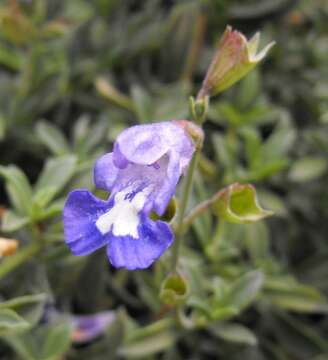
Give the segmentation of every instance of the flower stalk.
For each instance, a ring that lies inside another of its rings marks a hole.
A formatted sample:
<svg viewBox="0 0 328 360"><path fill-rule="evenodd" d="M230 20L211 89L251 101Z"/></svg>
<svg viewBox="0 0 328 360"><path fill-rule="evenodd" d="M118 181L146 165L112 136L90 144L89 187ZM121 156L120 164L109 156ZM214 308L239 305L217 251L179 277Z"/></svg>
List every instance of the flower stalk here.
<svg viewBox="0 0 328 360"><path fill-rule="evenodd" d="M179 203L179 208L175 230L175 240L172 247L172 266L173 272L177 272L180 251L183 237L184 233L184 220L185 214L188 204L189 198L191 191L193 181L193 177L199 160L204 139L204 134L202 129L200 126L205 121L208 109L208 97L206 100L206 106L202 106L202 113L200 117L195 108L200 105L191 98L189 104L190 108L190 112L194 119L194 120L199 126L191 126L184 128L190 135L193 139L195 144L195 151L185 177L180 204ZM202 99L202 103L204 102Z"/></svg>
<svg viewBox="0 0 328 360"><path fill-rule="evenodd" d="M207 212L210 207L217 201L217 197L218 195L216 194L210 198L200 203L192 209L188 215L184 218L183 223L183 232L184 232L189 228L196 218L197 218L206 212Z"/></svg>
<svg viewBox="0 0 328 360"><path fill-rule="evenodd" d="M182 192L182 196L179 208L177 219L177 223L175 231L175 240L172 247L172 268L175 273L177 270L180 251L184 229L184 218L185 212L187 207L192 185L193 177L198 161L200 154L200 148L196 148L196 149L187 172Z"/></svg>

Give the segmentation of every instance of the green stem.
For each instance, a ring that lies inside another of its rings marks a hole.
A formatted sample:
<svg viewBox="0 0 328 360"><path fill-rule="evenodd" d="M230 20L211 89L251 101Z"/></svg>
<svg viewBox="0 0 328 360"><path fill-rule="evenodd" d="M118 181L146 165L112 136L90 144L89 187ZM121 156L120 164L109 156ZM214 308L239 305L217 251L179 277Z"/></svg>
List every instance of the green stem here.
<svg viewBox="0 0 328 360"><path fill-rule="evenodd" d="M40 241L33 241L32 243L26 246L18 252L15 254L3 260L0 264L0 280L23 263L34 256L35 255L40 252L43 247L43 243Z"/></svg>
<svg viewBox="0 0 328 360"><path fill-rule="evenodd" d="M176 237L172 249L172 268L175 272L177 269L178 262L181 245L182 242L183 232L184 215L187 207L192 184L193 177L197 164L200 154L200 150L197 146L192 159L185 179L181 201L179 205L179 210L177 220L177 224L175 233Z"/></svg>
<svg viewBox="0 0 328 360"><path fill-rule="evenodd" d="M222 194L223 190L214 195L210 198L202 202L192 209L189 214L185 217L183 223L183 228L185 232L188 228L189 228L196 218L207 212L210 207L219 199Z"/></svg>
<svg viewBox="0 0 328 360"><path fill-rule="evenodd" d="M196 218L200 216L208 210L213 203L212 199L208 199L199 204L194 208L192 209L188 215L184 218L183 227L184 231L188 229Z"/></svg>
<svg viewBox="0 0 328 360"><path fill-rule="evenodd" d="M103 98L112 103L136 115L137 113L136 109L133 102L129 97L122 93L104 79L102 78L98 78L95 82L96 89L97 89L99 93L103 96Z"/></svg>

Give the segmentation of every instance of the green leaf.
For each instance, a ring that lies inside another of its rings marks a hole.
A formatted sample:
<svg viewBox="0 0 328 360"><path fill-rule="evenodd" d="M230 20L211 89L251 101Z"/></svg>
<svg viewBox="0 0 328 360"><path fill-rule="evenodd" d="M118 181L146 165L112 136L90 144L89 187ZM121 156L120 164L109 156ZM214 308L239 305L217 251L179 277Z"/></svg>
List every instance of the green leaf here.
<svg viewBox="0 0 328 360"><path fill-rule="evenodd" d="M28 217L20 215L10 210L6 210L3 215L2 217L1 226L1 230L4 232L8 233L16 231L25 226L29 223L30 219Z"/></svg>
<svg viewBox="0 0 328 360"><path fill-rule="evenodd" d="M260 92L261 83L260 79L261 80L259 72L255 69L239 83L238 92L238 99L237 97L238 104L241 109L245 109L250 106L251 106Z"/></svg>
<svg viewBox="0 0 328 360"><path fill-rule="evenodd" d="M47 298L47 294L38 294L34 295L28 295L15 298L0 303L0 309L7 309L14 310L20 316L30 324L36 324L40 319L43 313L44 309L44 304Z"/></svg>
<svg viewBox="0 0 328 360"><path fill-rule="evenodd" d="M63 356L70 346L71 332L71 326L69 322L63 319L59 322L60 323L43 325L34 328L29 332L16 336L7 337L6 340L14 349L20 357L25 360L58 360Z"/></svg>
<svg viewBox="0 0 328 360"><path fill-rule="evenodd" d="M282 345L288 353L293 354L295 359L310 359L314 354L318 354L322 352L328 353L328 346L326 338L322 332L322 336L318 331L319 327L315 321L312 326L307 322L303 321L292 315L290 315L286 312L275 312L275 316L269 317L270 327L274 329L275 336L277 337L278 343Z"/></svg>
<svg viewBox="0 0 328 360"><path fill-rule="evenodd" d="M144 339L167 330L172 329L173 325L173 323L172 318L164 318L162 319L154 322L149 325L141 327L131 329L129 332L127 339L127 343L131 343L137 341L135 340L139 340Z"/></svg>
<svg viewBox="0 0 328 360"><path fill-rule="evenodd" d="M326 354L322 354L318 356L316 356L310 360L326 360L327 359L327 355Z"/></svg>
<svg viewBox="0 0 328 360"><path fill-rule="evenodd" d="M39 191L37 191L33 197L33 204L36 205L42 209L42 208L46 207L53 198L57 192L57 187L51 185L49 186L42 187Z"/></svg>
<svg viewBox="0 0 328 360"><path fill-rule="evenodd" d="M255 261L259 259L265 259L270 255L269 248L269 230L264 222L257 222L259 223L250 224L246 227L244 231L245 231L244 235L245 243L247 250L251 258Z"/></svg>
<svg viewBox="0 0 328 360"><path fill-rule="evenodd" d="M261 208L258 201L255 188L251 185L247 184L241 184L235 183L220 191L216 196L216 200L213 205L214 212L223 219L229 222L240 224L253 223L273 214L272 212Z"/></svg>
<svg viewBox="0 0 328 360"><path fill-rule="evenodd" d="M328 313L328 304L324 296L316 289L307 285L299 283L291 277L287 276L279 278L270 278L266 280L264 287L264 298L268 300L275 305L281 308L302 313Z"/></svg>
<svg viewBox="0 0 328 360"><path fill-rule="evenodd" d="M5 116L0 113L0 140L3 140L5 136L6 132L7 122Z"/></svg>
<svg viewBox="0 0 328 360"><path fill-rule="evenodd" d="M47 186L43 188L42 188L34 194L32 207L31 216L34 221L38 221L43 220L49 217L49 208L45 210L46 207L51 201L55 196L58 191L58 189L54 186ZM53 208L54 204L53 204L49 207ZM61 207L60 211L63 208ZM52 213L50 216L51 217Z"/></svg>
<svg viewBox="0 0 328 360"><path fill-rule="evenodd" d="M256 19L273 16L273 14L277 13L283 9L284 7L288 5L288 0L277 0L273 2L269 0L265 0L255 6L250 6L250 3L239 2L231 5L228 10L228 13L231 18L236 21L250 21Z"/></svg>
<svg viewBox="0 0 328 360"><path fill-rule="evenodd" d="M263 145L261 151L262 164L264 165L274 160L278 160L284 157L292 147L295 141L296 137L296 131L292 126L288 115L284 113L281 114L281 119L274 131Z"/></svg>
<svg viewBox="0 0 328 360"><path fill-rule="evenodd" d="M244 326L240 324L227 323L225 324L218 324L212 327L211 330L215 335L228 342L243 344L253 346L257 345L257 338L255 334L251 330Z"/></svg>
<svg viewBox="0 0 328 360"><path fill-rule="evenodd" d="M227 294L224 298L224 303L231 306L234 306L241 310L247 307L257 296L264 283L264 277L262 271L252 271L247 273L233 283L230 287Z"/></svg>
<svg viewBox="0 0 328 360"><path fill-rule="evenodd" d="M101 96L108 101L122 108L132 112L132 113L136 113L136 109L135 108L134 103L130 98L119 91L103 77L98 77L95 81L95 85L96 89Z"/></svg>
<svg viewBox="0 0 328 360"><path fill-rule="evenodd" d="M40 214L39 219L42 220L46 219L51 218L60 214L61 213L64 206L64 204L66 200L65 198L61 198L55 201L47 208Z"/></svg>
<svg viewBox="0 0 328 360"><path fill-rule="evenodd" d="M227 306L223 307L215 307L213 311L211 309L210 313L210 317L211 319L216 321L225 320L233 317L237 315L239 311L238 310L235 306Z"/></svg>
<svg viewBox="0 0 328 360"><path fill-rule="evenodd" d="M135 85L133 85L131 91L132 98L134 105L134 107L136 111L138 118L141 123L149 122L152 120L153 110L153 102L151 97L146 93L144 89L139 86Z"/></svg>
<svg viewBox="0 0 328 360"><path fill-rule="evenodd" d="M56 325L49 328L45 341L42 348L42 354L39 358L42 360L56 360L60 358L68 349L70 345L71 331L71 327L69 323L63 322L65 323L60 323Z"/></svg>
<svg viewBox="0 0 328 360"><path fill-rule="evenodd" d="M283 309L300 313L311 314L319 313L326 314L328 313L328 303L319 299L314 299L310 296L303 295L289 294L271 294L270 297L270 301L277 306Z"/></svg>
<svg viewBox="0 0 328 360"><path fill-rule="evenodd" d="M274 212L275 216L279 216L283 217L287 216L288 212L284 202L281 197L280 197L276 194L270 191L264 190L259 191L259 196L261 200L261 202L264 206L265 207L269 208Z"/></svg>
<svg viewBox="0 0 328 360"><path fill-rule="evenodd" d="M4 44L1 44L0 49L0 64L5 66L15 71L20 69L21 68L23 64L25 59L24 58L23 52L19 52L17 49L13 49L8 47L5 47Z"/></svg>
<svg viewBox="0 0 328 360"><path fill-rule="evenodd" d="M83 129L81 128L83 124L83 118L81 118L80 123L80 129L81 133L79 137L76 133L76 142L75 149L76 147L76 152L82 155L90 153L91 150L96 147L107 134L107 130L108 126L106 121L99 121L90 127L88 123L89 118L85 120L86 124L85 125L85 130L83 135ZM76 126L75 130L77 131L79 130ZM112 131L112 126L111 129Z"/></svg>
<svg viewBox="0 0 328 360"><path fill-rule="evenodd" d="M245 147L247 160L251 168L256 168L256 166L258 166L260 161L259 157L261 146L261 136L258 130L255 128L249 126L241 129L240 131L245 141Z"/></svg>
<svg viewBox="0 0 328 360"><path fill-rule="evenodd" d="M269 160L265 162L258 166L257 167L256 169L252 169L247 176L248 181L258 181L269 178L285 169L289 164L289 160L283 157L278 159L270 161Z"/></svg>
<svg viewBox="0 0 328 360"><path fill-rule="evenodd" d="M139 340L128 343L120 347L118 351L119 355L125 357L132 358L140 358L144 359L145 357L153 355L157 353L171 348L176 340L176 336L174 332L165 330L165 331L157 333L154 335L143 338Z"/></svg>
<svg viewBox="0 0 328 360"><path fill-rule="evenodd" d="M231 126L239 126L243 124L243 116L234 105L228 102L222 102L217 105L217 111L219 111L222 117L226 119Z"/></svg>
<svg viewBox="0 0 328 360"><path fill-rule="evenodd" d="M293 163L289 172L288 176L290 180L297 182L301 182L310 181L320 177L326 172L327 168L327 160L317 157L305 157Z"/></svg>
<svg viewBox="0 0 328 360"><path fill-rule="evenodd" d="M11 336L5 338L6 342L12 347L19 357L20 359L27 360L37 360L37 357L33 355L33 349L31 349L31 347L30 343L26 342L21 336Z"/></svg>
<svg viewBox="0 0 328 360"><path fill-rule="evenodd" d="M66 139L60 130L48 122L43 121L36 124L36 134L40 141L55 155L62 155L70 152L70 149Z"/></svg>
<svg viewBox="0 0 328 360"><path fill-rule="evenodd" d="M52 189L47 199L46 203L50 203L49 202L55 195L59 193L62 188L66 185L73 175L76 168L77 158L73 155L65 155L60 157L51 159L47 161L41 173L35 186L35 198L43 198L44 194L44 188Z"/></svg>
<svg viewBox="0 0 328 360"><path fill-rule="evenodd" d="M45 301L46 297L47 297L46 294L37 294L35 295L27 295L11 299L0 303L0 309L5 308L9 308L17 310L23 306Z"/></svg>
<svg viewBox="0 0 328 360"><path fill-rule="evenodd" d="M32 189L26 176L19 168L14 165L7 166L0 166L0 175L3 176L6 182L6 188L10 198L11 203L18 212L24 214L29 214L31 209Z"/></svg>
<svg viewBox="0 0 328 360"><path fill-rule="evenodd" d="M0 336L4 336L23 331L28 329L30 325L27 321L26 321L21 317L14 311L9 309L0 309Z"/></svg>

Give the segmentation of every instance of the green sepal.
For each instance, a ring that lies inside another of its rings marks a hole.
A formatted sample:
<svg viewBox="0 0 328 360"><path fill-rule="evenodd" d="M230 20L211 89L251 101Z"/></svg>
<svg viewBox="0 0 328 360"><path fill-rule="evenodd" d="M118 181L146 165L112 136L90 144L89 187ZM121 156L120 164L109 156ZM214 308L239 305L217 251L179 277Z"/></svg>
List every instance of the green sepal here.
<svg viewBox="0 0 328 360"><path fill-rule="evenodd" d="M213 203L212 208L216 215L226 221L239 224L252 223L261 220L266 217L273 215L273 212L262 208L259 204L255 188L249 184L242 184L236 183L229 186L218 193L216 201Z"/></svg>
<svg viewBox="0 0 328 360"><path fill-rule="evenodd" d="M185 302L189 294L189 287L185 277L178 273L170 273L165 279L162 284L160 292L160 297L163 303L173 306L179 305Z"/></svg>

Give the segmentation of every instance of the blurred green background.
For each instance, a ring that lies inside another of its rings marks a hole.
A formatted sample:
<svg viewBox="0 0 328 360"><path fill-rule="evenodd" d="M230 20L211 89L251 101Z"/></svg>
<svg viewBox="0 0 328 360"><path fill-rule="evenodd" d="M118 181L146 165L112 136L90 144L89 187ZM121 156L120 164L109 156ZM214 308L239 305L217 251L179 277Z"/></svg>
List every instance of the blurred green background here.
<svg viewBox="0 0 328 360"><path fill-rule="evenodd" d="M125 359L324 360L328 359L328 240L328 194L327 190L328 120L328 2L324 0L207 0L201 1L141 0L1 0L0 7L0 168L1 236L18 240L19 246L16 254L0 260L0 358L31 360L72 359ZM205 125L206 142L195 180L191 206L207 198L232 182L250 182L256 186L261 204L275 212L275 217L250 225L230 225L207 213L196 221L185 239L181 263L191 291L177 323L170 309L161 303L159 292L163 280L169 270L169 252L149 270L130 272L110 268L103 249L88 257L73 257L64 243L61 216L62 207L69 190L80 187L92 188L92 167L97 156L109 151L116 136L123 129L134 124L174 119L188 119L188 97L197 93L212 57L218 40L228 23L248 37L261 30L263 45L274 39L278 43L260 66L227 92L211 100L209 118ZM74 316L101 312L109 310L113 319L95 339L79 342Z"/></svg>

